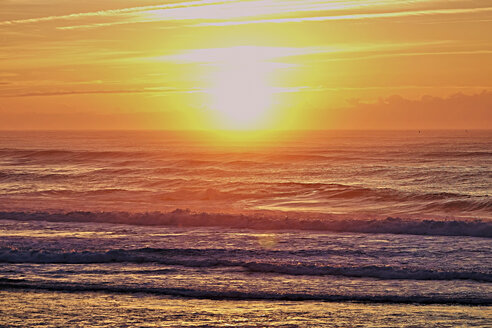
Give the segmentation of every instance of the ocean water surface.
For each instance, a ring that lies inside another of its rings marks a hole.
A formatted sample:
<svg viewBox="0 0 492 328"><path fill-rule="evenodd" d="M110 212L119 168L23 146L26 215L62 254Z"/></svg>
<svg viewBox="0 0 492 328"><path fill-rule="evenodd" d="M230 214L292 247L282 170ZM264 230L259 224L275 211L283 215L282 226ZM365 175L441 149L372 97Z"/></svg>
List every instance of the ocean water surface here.
<svg viewBox="0 0 492 328"><path fill-rule="evenodd" d="M79 325L84 326L241 326L330 327L367 326L443 327L462 326L486 327L492 320L492 131L321 132L278 132L250 138L244 135L197 132L132 132L0 132L0 293L5 301L0 310L0 323L6 327Z"/></svg>

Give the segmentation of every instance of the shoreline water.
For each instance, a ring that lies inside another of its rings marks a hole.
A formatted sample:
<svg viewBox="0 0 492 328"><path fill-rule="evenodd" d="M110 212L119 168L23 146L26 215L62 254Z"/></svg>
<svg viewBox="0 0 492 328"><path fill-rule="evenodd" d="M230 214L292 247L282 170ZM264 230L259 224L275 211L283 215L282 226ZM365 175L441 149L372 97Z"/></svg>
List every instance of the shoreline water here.
<svg viewBox="0 0 492 328"><path fill-rule="evenodd" d="M414 326L437 327L464 325L472 327L487 327L491 307L473 307L454 305L402 305L378 304L306 302L270 301L228 301L192 300L145 295L115 295L95 293L62 294L50 292L16 292L0 291L1 298L7 301L4 311L0 316L7 327L39 326L48 327L73 326L92 326L103 325L119 327L138 326L164 326L177 327L181 326L222 327L232 326L241 327L345 327L349 326L408 327ZM30 304L36 308L36 314L30 313L24 304ZM51 309L64 306L64 311L55 315Z"/></svg>

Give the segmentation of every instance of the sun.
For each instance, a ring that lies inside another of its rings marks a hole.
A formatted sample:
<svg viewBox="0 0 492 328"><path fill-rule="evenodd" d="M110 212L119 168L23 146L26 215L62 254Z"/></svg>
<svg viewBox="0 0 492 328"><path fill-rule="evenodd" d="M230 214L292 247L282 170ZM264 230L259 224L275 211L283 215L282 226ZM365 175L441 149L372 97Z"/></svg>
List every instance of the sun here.
<svg viewBox="0 0 492 328"><path fill-rule="evenodd" d="M297 92L297 88L287 86L293 75L298 65L294 63L284 62L282 58L303 54L304 50L296 48L249 45L241 45L227 47L192 49L180 53L156 57L152 60L163 61L169 61L185 65L190 72L196 86L192 92L197 94L196 98L189 97L198 101L196 108L199 112L200 120L197 124L203 129L210 130L236 130L240 131L263 130L275 130L281 127L286 116L280 109L283 105L286 93Z"/></svg>
<svg viewBox="0 0 492 328"><path fill-rule="evenodd" d="M233 130L251 130L264 128L268 123L269 115L272 109L275 88L270 84L275 64L261 59L253 48L242 48L240 52L234 51L237 56L226 57L216 65L216 70L211 74L209 82L210 86L206 91L209 99L209 108L213 117L214 124L220 129Z"/></svg>
<svg viewBox="0 0 492 328"><path fill-rule="evenodd" d="M267 83L267 72L260 63L236 63L238 64L222 67L218 73L214 77L212 86L207 92L211 100L210 108L216 119L219 127L227 129L254 129L262 126L266 119L268 111L272 104L273 89Z"/></svg>

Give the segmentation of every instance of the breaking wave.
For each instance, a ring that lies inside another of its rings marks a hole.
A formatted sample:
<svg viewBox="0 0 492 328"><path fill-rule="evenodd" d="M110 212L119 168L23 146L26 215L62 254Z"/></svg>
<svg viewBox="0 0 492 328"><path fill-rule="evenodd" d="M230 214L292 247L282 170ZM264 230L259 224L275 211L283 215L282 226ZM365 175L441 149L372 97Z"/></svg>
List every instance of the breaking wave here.
<svg viewBox="0 0 492 328"><path fill-rule="evenodd" d="M447 236L466 236L492 238L492 222L478 219L474 220L444 219L409 219L388 217L384 219L368 219L358 218L354 219L308 218L307 215L275 216L235 214L196 212L188 210L177 209L171 212L155 212L141 213L119 212L96 212L80 211L60 213L42 212L25 212L21 211L5 212L0 212L0 219L6 220L29 221L76 222L90 222L152 226L214 227L237 228L264 230L305 230L335 232L377 233Z"/></svg>

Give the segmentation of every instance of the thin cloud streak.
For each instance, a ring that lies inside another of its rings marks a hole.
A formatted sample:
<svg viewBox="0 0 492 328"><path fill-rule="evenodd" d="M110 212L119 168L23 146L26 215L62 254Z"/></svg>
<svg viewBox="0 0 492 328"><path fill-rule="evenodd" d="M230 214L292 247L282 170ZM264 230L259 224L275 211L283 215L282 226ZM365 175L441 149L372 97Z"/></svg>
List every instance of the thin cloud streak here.
<svg viewBox="0 0 492 328"><path fill-rule="evenodd" d="M386 17L399 17L407 15L426 14L461 13L481 11L485 8L443 9L397 12L391 12L389 8L398 8L398 5L408 5L409 1L370 0L364 1L292 1L262 0L252 1L226 0L205 0L201 1L194 1L119 9L103 10L94 12L76 13L65 15L41 17L37 18L11 20L0 22L0 26L7 25L33 23L61 20L72 20L90 17L112 17L119 20L112 22L97 22L68 26L58 26L57 29L64 30L102 27L116 25L165 21L202 20L209 20L213 21L198 24L186 25L188 27L241 25L263 23L276 23L299 22L356 19ZM313 12L339 11L360 8L385 8L385 13L365 13L342 15L316 16L246 20L234 20L248 17L271 16L293 13ZM428 0L414 0L410 4L428 3Z"/></svg>
<svg viewBox="0 0 492 328"><path fill-rule="evenodd" d="M188 90L150 88L148 89L134 89L112 90L90 90L68 91L29 92L12 94L0 95L0 98L12 98L35 97L69 96L76 95L103 94L133 94L146 93L159 95L160 94L181 94L202 93L206 93L210 90L206 88L198 89L186 89ZM351 87L337 87L315 86L272 87L272 93L322 92L329 91L371 90L404 89L481 89L486 90L492 88L492 86L469 86L445 85L433 86L411 85L406 85L394 86Z"/></svg>
<svg viewBox="0 0 492 328"><path fill-rule="evenodd" d="M401 57L424 56L457 55L483 55L492 54L492 50L472 50L468 51L453 51L431 52L418 52L396 53L377 54L361 56L354 57L332 58L328 58L320 60L317 62L332 61L347 61L360 60L373 59L384 58Z"/></svg>
<svg viewBox="0 0 492 328"><path fill-rule="evenodd" d="M58 96L82 95L93 94L124 94L147 93L174 93L172 94L181 93L193 93L202 92L202 89L175 89L171 88L167 89L159 88L151 88L147 89L134 89L112 90L91 90L59 91L37 92L16 93L12 94L0 95L0 98L35 97Z"/></svg>
<svg viewBox="0 0 492 328"><path fill-rule="evenodd" d="M4 25L25 24L60 20L66 20L83 18L88 17L106 17L117 16L120 14L132 13L137 12L142 12L150 10L174 8L198 6L204 6L214 4L218 4L227 2L231 2L231 0L196 0L198 1L193 1L169 4L165 4L148 6L134 7L118 9L105 10L90 12L76 13L65 15L50 16L26 19L9 20L0 22L0 26ZM236 2L241 0L237 0Z"/></svg>
<svg viewBox="0 0 492 328"><path fill-rule="evenodd" d="M273 62L278 59L292 57L315 55L346 54L350 53L391 51L416 48L426 46L452 45L455 42L451 40L442 40L438 41L412 42L370 44L334 44L327 46L299 47L272 47L242 46L223 48L213 48L195 49L175 54L161 56L151 57L136 58L137 61L154 62L167 62L187 64L193 63L200 64L220 63L240 60L244 60L244 54L248 54L246 60L253 62ZM420 52L386 53L353 57L331 58L324 59L319 61L351 60L383 57L404 56L430 55L475 54L487 54L492 53L492 50L476 50L474 51L454 51L432 52Z"/></svg>
<svg viewBox="0 0 492 328"><path fill-rule="evenodd" d="M275 24L292 23L317 22L330 21L355 20L372 19L382 19L408 17L414 16L437 15L467 14L474 13L487 12L492 11L492 7L482 7L480 8L442 9L436 9L392 12L376 13L371 13L339 15L299 17L285 18L277 18L253 20L235 20L221 21L221 19L213 19L216 21L194 24L190 24L170 27L170 28L185 27L189 28L204 27L212 27L233 26L271 23ZM149 17L147 18L137 18L127 21L123 21L100 23L56 27L60 30L69 30L105 27L117 25L144 23L167 21L176 21L200 19L199 17L195 18L163 17Z"/></svg>
<svg viewBox="0 0 492 328"><path fill-rule="evenodd" d="M420 89L430 90L435 89L441 89L476 90L488 90L492 88L492 85L473 85L469 86L465 85L402 85L384 85L384 86L352 87L349 86L345 87L312 86L304 86L285 88L287 90L291 90L288 92L321 92L332 91L336 92L341 91L349 91L372 90L397 90Z"/></svg>
<svg viewBox="0 0 492 328"><path fill-rule="evenodd" d="M0 95L0 98L12 98L35 97L67 96L78 95L103 94L133 94L146 93L159 95L168 94L182 94L203 93L207 93L211 90L207 88L177 89L169 88L157 88L133 89L109 90L80 90L58 91L46 91L18 93ZM294 92L303 91L298 87L273 87L271 92L276 93Z"/></svg>
<svg viewBox="0 0 492 328"><path fill-rule="evenodd" d="M187 27L221 26L247 25L252 24L275 23L289 23L312 22L343 20L357 20L366 19L389 18L413 16L434 15L442 15L472 13L485 12L492 11L492 7L486 7L482 8L473 8L451 9L436 9L411 11L395 12L364 14L355 14L331 16L302 17L292 18L263 19L261 20L237 21L200 23L201 24L190 25Z"/></svg>

